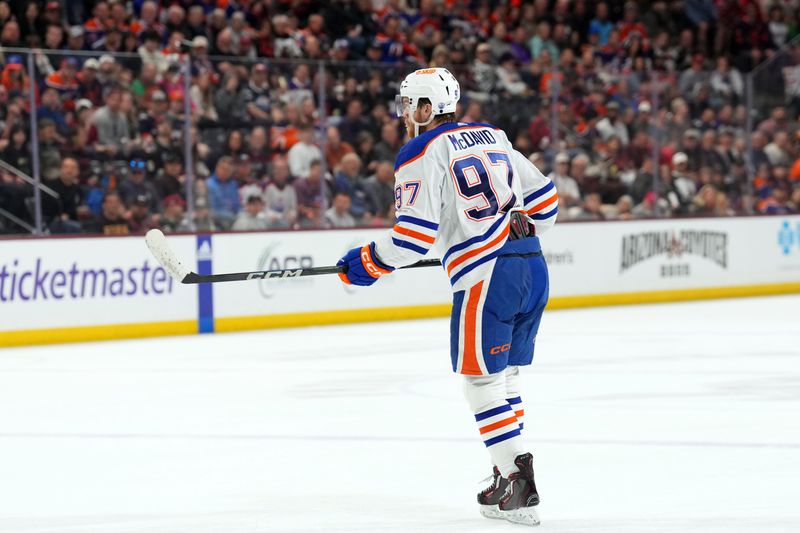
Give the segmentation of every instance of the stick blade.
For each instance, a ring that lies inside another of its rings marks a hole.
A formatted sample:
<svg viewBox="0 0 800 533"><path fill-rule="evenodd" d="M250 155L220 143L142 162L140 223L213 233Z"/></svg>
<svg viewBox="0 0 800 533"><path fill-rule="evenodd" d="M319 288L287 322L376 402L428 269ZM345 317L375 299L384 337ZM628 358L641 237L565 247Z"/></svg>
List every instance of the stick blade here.
<svg viewBox="0 0 800 533"><path fill-rule="evenodd" d="M150 229L145 236L146 243L152 254L166 271L176 280L182 282L191 273L190 269L181 264L177 257L169 246L163 232L157 229Z"/></svg>

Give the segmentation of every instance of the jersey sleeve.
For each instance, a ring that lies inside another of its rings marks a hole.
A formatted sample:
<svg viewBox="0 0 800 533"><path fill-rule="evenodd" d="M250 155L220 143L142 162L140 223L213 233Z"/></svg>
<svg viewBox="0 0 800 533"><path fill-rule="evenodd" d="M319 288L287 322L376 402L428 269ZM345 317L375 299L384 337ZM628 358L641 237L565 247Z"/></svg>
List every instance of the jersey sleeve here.
<svg viewBox="0 0 800 533"><path fill-rule="evenodd" d="M376 240L376 252L381 262L396 268L415 263L427 254L433 246L437 238L442 207L442 181L444 177L444 165L436 150L426 150L417 157L402 164L395 171L396 224L384 237Z"/></svg>
<svg viewBox="0 0 800 533"><path fill-rule="evenodd" d="M558 196L555 185L551 180L546 177L523 155L512 148L511 153L512 164L516 173L520 177L523 193L523 201L525 213L534 221L537 235L545 232L555 224L558 210Z"/></svg>

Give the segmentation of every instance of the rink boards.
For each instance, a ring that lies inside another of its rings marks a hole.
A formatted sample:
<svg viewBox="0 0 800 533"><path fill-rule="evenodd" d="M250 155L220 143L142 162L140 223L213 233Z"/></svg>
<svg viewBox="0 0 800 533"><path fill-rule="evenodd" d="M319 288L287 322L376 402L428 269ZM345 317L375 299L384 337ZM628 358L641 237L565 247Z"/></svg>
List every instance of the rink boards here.
<svg viewBox="0 0 800 533"><path fill-rule="evenodd" d="M0 239L0 346L230 331L264 328L447 316L450 309L450 285L441 267L399 271L367 289L342 285L336 276L223 283L211 285L182 285L170 279L150 255L141 236L131 237L27 239ZM756 217L558 224L542 237L551 277L551 308L640 303L800 292L800 216L786 217ZM356 230L247 233L169 236L170 244L185 263L201 273L321 266L332 264L349 248L374 239L386 230L360 229Z"/></svg>

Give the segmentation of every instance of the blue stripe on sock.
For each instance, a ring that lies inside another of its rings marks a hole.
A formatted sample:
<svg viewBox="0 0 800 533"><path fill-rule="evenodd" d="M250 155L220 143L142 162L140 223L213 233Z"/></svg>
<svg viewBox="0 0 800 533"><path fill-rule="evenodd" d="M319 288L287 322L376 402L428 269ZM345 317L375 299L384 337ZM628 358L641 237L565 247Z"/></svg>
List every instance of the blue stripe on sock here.
<svg viewBox="0 0 800 533"><path fill-rule="evenodd" d="M500 442L507 440L516 436L520 436L521 434L520 429L518 428L493 438L484 441L486 446L489 447Z"/></svg>
<svg viewBox="0 0 800 533"><path fill-rule="evenodd" d="M521 397L517 396L519 397L507 398L507 402L511 405L514 405L522 403Z"/></svg>
<svg viewBox="0 0 800 533"><path fill-rule="evenodd" d="M475 420L478 422L491 417L502 413L508 411L512 411L511 405L505 404L486 411L476 414L475 415Z"/></svg>

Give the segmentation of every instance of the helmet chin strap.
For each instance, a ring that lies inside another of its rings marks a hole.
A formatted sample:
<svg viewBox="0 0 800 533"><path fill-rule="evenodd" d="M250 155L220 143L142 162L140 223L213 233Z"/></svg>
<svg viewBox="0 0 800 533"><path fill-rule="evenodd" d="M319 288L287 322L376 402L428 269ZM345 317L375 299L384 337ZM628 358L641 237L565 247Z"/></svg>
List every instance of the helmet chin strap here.
<svg viewBox="0 0 800 533"><path fill-rule="evenodd" d="M429 125L434 120L435 116L432 111L431 114L429 118L426 122L422 123L419 123L414 120L413 115L410 118L414 125L414 137L416 137L420 134L419 129L422 125L424 127Z"/></svg>

